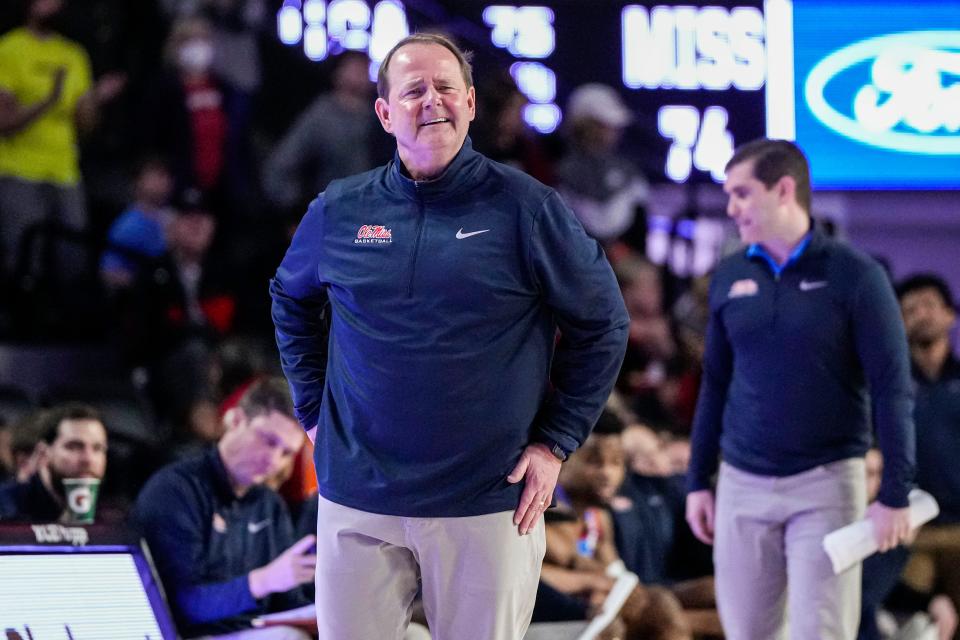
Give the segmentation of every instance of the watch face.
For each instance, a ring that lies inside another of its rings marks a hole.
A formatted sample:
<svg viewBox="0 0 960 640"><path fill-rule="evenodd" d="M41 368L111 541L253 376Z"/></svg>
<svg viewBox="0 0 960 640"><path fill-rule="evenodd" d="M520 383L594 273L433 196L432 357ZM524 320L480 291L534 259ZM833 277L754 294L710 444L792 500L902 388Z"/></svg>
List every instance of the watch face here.
<svg viewBox="0 0 960 640"><path fill-rule="evenodd" d="M568 456L564 449L558 444L554 443L551 449L551 451L555 457L562 461L566 461Z"/></svg>

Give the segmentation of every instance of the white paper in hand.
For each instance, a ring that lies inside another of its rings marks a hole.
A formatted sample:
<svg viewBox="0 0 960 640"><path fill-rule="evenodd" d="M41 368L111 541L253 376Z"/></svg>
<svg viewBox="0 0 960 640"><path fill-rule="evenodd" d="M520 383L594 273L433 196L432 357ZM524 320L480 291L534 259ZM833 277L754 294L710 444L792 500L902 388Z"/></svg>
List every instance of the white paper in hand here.
<svg viewBox="0 0 960 640"><path fill-rule="evenodd" d="M824 538L823 547L831 561L835 575L842 572L876 552L877 548L872 521L866 518L827 534ZM915 488L909 495L910 525L912 530L931 520L939 514L939 506L936 501L930 494Z"/></svg>

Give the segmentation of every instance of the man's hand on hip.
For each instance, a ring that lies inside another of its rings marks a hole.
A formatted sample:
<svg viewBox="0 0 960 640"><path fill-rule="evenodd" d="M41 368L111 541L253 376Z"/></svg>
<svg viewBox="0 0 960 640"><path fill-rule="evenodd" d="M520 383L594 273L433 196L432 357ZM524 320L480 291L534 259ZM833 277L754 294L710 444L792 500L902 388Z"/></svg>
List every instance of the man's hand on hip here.
<svg viewBox="0 0 960 640"><path fill-rule="evenodd" d="M909 507L897 508L891 508L879 502L874 502L867 508L867 515L873 523L877 545L880 552L885 552L895 547L908 538L910 534Z"/></svg>
<svg viewBox="0 0 960 640"><path fill-rule="evenodd" d="M706 544L713 544L715 519L715 500L713 491L708 489L690 492L686 497L686 519L693 533L698 539Z"/></svg>
<svg viewBox="0 0 960 640"><path fill-rule="evenodd" d="M516 483L524 479L524 488L512 522L519 527L519 533L524 536L533 528L541 514L551 504L561 466L560 460L554 456L546 445L541 443L533 443L526 446L516 466L507 477L508 482Z"/></svg>

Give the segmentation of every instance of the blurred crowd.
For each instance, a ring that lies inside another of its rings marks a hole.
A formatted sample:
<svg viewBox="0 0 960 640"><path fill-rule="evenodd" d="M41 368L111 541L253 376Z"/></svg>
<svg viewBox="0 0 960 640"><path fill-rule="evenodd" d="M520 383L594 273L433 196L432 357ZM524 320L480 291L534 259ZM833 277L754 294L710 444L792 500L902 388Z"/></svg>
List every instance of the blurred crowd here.
<svg viewBox="0 0 960 640"><path fill-rule="evenodd" d="M265 90L264 47L273 25L266 0L158 0L131 11L150 25L132 58L109 54L110 47L91 35L62 0L19 0L0 39L0 341L9 346L92 344L110 354L94 377L63 388L21 388L13 378L0 383L0 480L21 484L21 499L37 507L33 519L56 520L63 510L60 478L91 474L104 480L98 520L123 522L147 480L159 469L230 439L231 412L251 386L278 373L266 286L306 205L330 180L363 171L391 159L394 145L375 119L367 56L344 50L319 66L298 112L279 123L266 117L273 97ZM590 234L606 248L630 315L629 346L614 394L592 438L564 465L558 508L549 512L548 547L535 621L588 618L613 586L608 566L619 561L642 580L619 621L631 637L678 638L721 635L712 593L710 550L692 537L682 516L683 488L708 318L708 276L678 276L649 258L649 182L620 144L634 117L611 87L587 84L572 91L558 135L540 136L523 121L524 96L506 70L480 69L477 85L478 117L470 130L475 149L557 188ZM281 492L300 537L310 533L315 486L308 442L297 447L255 482ZM63 365L52 357L43 365L53 370ZM193 614L175 609L181 622Z"/></svg>

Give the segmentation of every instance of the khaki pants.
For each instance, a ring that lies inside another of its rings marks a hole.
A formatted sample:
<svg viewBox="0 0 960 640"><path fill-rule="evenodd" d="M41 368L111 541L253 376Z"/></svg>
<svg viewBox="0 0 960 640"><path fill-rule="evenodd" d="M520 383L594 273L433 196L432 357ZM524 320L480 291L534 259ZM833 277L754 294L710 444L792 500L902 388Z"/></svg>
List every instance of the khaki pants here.
<svg viewBox="0 0 960 640"><path fill-rule="evenodd" d="M784 638L785 612L789 608L789 635L792 640L853 640L857 634L860 609L861 567L857 565L836 577L822 545L823 535L863 517L866 503L865 466L862 458L839 461L787 477L756 476L737 469L725 463L721 465L717 494L714 551L718 608L726 636L730 640L763 640Z"/></svg>
<svg viewBox="0 0 960 640"><path fill-rule="evenodd" d="M312 640L313 636L305 631L296 628L285 626L275 626L256 629L249 629L227 634L214 636L206 636L192 640ZM403 640L432 640L426 628L415 623L410 626Z"/></svg>
<svg viewBox="0 0 960 640"><path fill-rule="evenodd" d="M457 518L418 518L383 515L354 510L319 497L318 512L316 602L320 640L398 640L403 637L418 586L422 586L423 603L433 640L516 640L524 636L531 619L545 546L544 524L541 519L529 535L520 536L509 512Z"/></svg>

